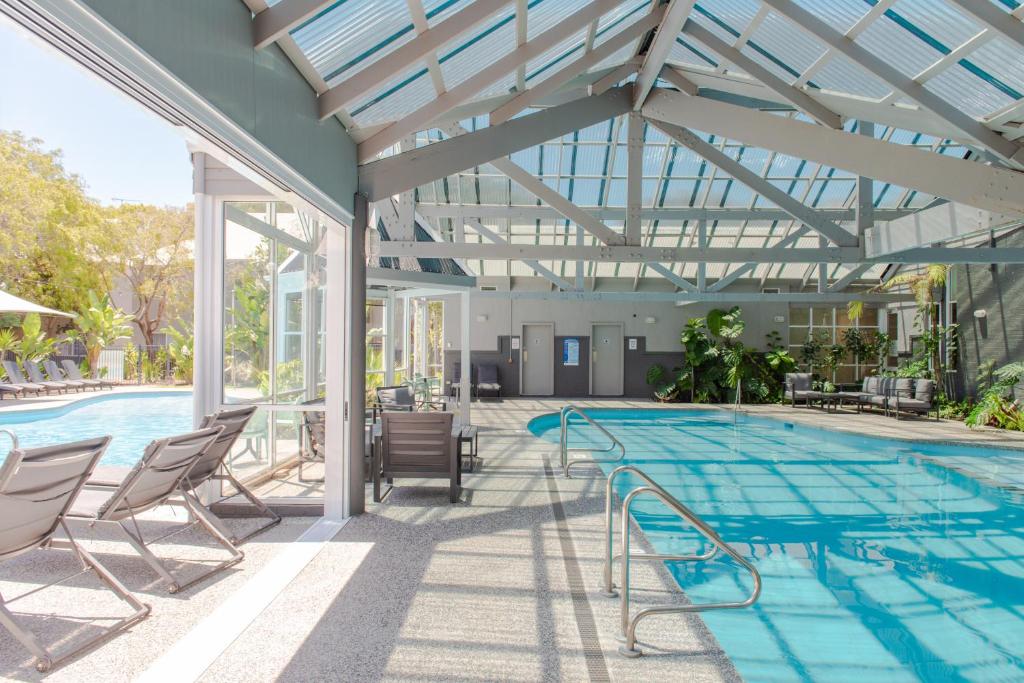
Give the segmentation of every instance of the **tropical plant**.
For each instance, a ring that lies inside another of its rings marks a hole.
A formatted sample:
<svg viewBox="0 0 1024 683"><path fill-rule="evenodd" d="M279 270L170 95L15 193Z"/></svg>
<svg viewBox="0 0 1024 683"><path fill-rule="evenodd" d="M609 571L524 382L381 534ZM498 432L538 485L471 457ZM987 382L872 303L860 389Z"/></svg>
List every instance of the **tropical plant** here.
<svg viewBox="0 0 1024 683"><path fill-rule="evenodd" d="M847 353L846 346L839 344L834 344L827 347L820 361L822 367L826 373L827 381L834 386L836 379L836 372L839 366L845 358Z"/></svg>
<svg viewBox="0 0 1024 683"><path fill-rule="evenodd" d="M992 372L992 380L991 384L968 415L965 421L969 427L989 426L1020 431L1024 431L1024 413L1018 401L1013 398L1014 387L1024 381L1024 362L1018 361L1006 365Z"/></svg>
<svg viewBox="0 0 1024 683"><path fill-rule="evenodd" d="M870 358L871 349L870 338L866 337L863 331L858 328L850 328L845 331L843 335L843 345L855 362L859 363Z"/></svg>
<svg viewBox="0 0 1024 683"><path fill-rule="evenodd" d="M0 329L0 361L4 358L7 352L13 352L17 347L18 341L14 329L10 328Z"/></svg>
<svg viewBox="0 0 1024 683"><path fill-rule="evenodd" d="M139 365L139 360L140 350L132 343L128 343L124 349L124 366L125 380L130 381L134 381L138 379L140 370Z"/></svg>
<svg viewBox="0 0 1024 683"><path fill-rule="evenodd" d="M928 334L936 343L928 345L929 360L936 386L936 393L943 394L943 369L941 359L939 340L952 329L941 330L935 310L935 291L945 285L951 266L942 264L929 264L922 271L898 274L875 288L871 291L888 291L901 286L907 286L914 295L917 308L917 321L924 334Z"/></svg>
<svg viewBox="0 0 1024 683"><path fill-rule="evenodd" d="M193 383L194 354L194 334L191 328L179 323L180 327L168 327L164 331L170 338L170 342L167 348L169 356L173 364L173 375L175 380L189 384Z"/></svg>
<svg viewBox="0 0 1024 683"><path fill-rule="evenodd" d="M41 318L38 313L29 313L24 316L21 326L21 337L13 350L18 361L23 364L26 360L37 361L45 358L52 354L56 346L56 340L48 336L43 328Z"/></svg>
<svg viewBox="0 0 1024 683"><path fill-rule="evenodd" d="M880 376L888 361L888 357L890 353L894 340L888 333L879 331L874 334L870 341L870 355L877 361L877 371Z"/></svg>
<svg viewBox="0 0 1024 683"><path fill-rule="evenodd" d="M809 371L820 362L820 354L824 348L827 333L823 330L816 330L808 335L807 339L802 343L800 351L800 360Z"/></svg>
<svg viewBox="0 0 1024 683"><path fill-rule="evenodd" d="M103 349L120 339L131 336L130 317L112 304L109 295L99 297L92 289L87 294L88 305L75 318L76 329L69 331L67 339L81 341L86 349L86 363L95 376L99 356Z"/></svg>
<svg viewBox="0 0 1024 683"><path fill-rule="evenodd" d="M267 381L266 375L269 334L269 281L267 271L267 242L261 242L256 248L251 258L229 275L233 280L232 294L233 301L225 327L225 345L228 352L228 366L224 369L232 374L233 381L246 384Z"/></svg>

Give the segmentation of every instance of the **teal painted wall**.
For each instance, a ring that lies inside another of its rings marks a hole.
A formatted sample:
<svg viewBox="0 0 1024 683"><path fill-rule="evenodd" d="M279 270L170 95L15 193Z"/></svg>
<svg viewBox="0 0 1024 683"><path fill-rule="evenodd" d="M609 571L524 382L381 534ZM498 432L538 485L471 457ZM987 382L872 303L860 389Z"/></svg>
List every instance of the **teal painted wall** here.
<svg viewBox="0 0 1024 683"><path fill-rule="evenodd" d="M315 92L276 45L257 51L252 48L251 13L241 0L81 0L115 28L318 187L351 213L357 184L356 145L335 117L319 122Z"/></svg>

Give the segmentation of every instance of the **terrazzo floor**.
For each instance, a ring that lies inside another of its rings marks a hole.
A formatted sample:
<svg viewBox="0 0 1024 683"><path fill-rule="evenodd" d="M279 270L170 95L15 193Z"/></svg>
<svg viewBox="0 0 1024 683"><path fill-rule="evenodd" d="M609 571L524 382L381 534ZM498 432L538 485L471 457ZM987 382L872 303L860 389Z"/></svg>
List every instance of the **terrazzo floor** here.
<svg viewBox="0 0 1024 683"><path fill-rule="evenodd" d="M618 656L619 602L600 595L601 552L603 537L603 477L584 466L572 480L557 475L557 449L526 432L525 425L534 415L557 410L565 401L523 399L474 403L474 423L480 425L481 458L475 473L465 475L461 501L449 506L443 482L401 482L382 504L369 504L366 514L353 518L205 670L204 681L538 681L542 680L689 681L738 680L738 676L698 616L671 615L648 620L639 632L646 656L633 661ZM131 681L284 550L312 524L313 518L287 518L283 524L245 544L246 560L216 578L177 595L167 594L127 546L85 528L79 536L126 585L154 607L149 619L45 677L49 680ZM119 607L91 576L83 575L21 600L13 606L41 636L69 642ZM786 419L880 435L1023 446L1024 440L1004 433L972 432L957 423L894 420L877 415L837 414L784 407L747 407L753 413L785 415ZM77 570L70 551L38 550L0 564L0 594L8 598L29 592ZM686 601L659 563L635 564L636 605ZM26 652L0 628L0 675L6 680L39 680ZM159 545L158 555L183 559L184 570L213 555L208 543L190 531ZM169 523L168 510L158 509L143 522L147 532L156 534ZM648 401L582 401L584 405L608 407L654 407ZM232 518L227 526L242 529L252 521ZM60 611L61 617L26 616Z"/></svg>

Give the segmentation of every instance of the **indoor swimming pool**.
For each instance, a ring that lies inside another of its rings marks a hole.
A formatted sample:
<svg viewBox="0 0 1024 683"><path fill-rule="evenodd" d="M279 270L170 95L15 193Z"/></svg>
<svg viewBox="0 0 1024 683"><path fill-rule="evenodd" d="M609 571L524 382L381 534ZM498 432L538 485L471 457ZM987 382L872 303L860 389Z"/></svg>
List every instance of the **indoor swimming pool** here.
<svg viewBox="0 0 1024 683"><path fill-rule="evenodd" d="M885 440L743 415L734 424L732 412L689 410L592 410L586 412L622 441L628 451L624 463L636 465L704 519L760 571L764 590L758 603L746 610L706 612L701 615L746 681L1020 681L1024 677L1024 499L1015 485L1024 469L1024 451ZM708 563L673 563L668 568L694 602L741 599L749 592L749 576L726 559ZM656 551L664 553L692 552L697 542L661 504L645 497L634 505L635 519ZM575 420L569 427L569 446L604 445L608 442L594 428ZM560 435L558 414L533 419L528 428L537 436L557 444ZM642 645L645 630L664 628L666 621L654 617L641 623L637 634ZM640 482L625 475L616 484L620 498ZM616 465L603 465L606 475Z"/></svg>

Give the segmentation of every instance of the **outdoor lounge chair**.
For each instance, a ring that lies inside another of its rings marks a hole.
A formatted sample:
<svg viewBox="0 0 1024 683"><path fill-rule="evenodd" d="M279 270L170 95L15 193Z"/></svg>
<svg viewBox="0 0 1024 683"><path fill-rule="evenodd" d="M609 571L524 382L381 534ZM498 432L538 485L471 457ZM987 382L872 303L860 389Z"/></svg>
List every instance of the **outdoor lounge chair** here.
<svg viewBox="0 0 1024 683"><path fill-rule="evenodd" d="M188 509L193 505L204 507L208 514L206 521L215 526L222 535L228 538L233 545L237 545L280 523L281 518L268 507L247 487L235 478L227 468L226 461L232 449L256 411L257 406L249 405L222 410L204 417L200 429L221 429L219 436L201 455L182 480L179 489L183 499L172 498L165 502L172 505L182 505ZM201 487L208 482L217 482L219 491L221 483L226 482L240 495L247 499L268 522L242 537L233 536L224 526L212 511L212 506L234 496L225 496L207 505L200 503ZM89 484L110 487L121 485L129 472L129 468L99 466Z"/></svg>
<svg viewBox="0 0 1024 683"><path fill-rule="evenodd" d="M785 390L784 397L790 400L791 406L795 407L798 401L802 401L809 407L812 401L818 399L820 395L819 392L812 390L812 377L811 373L785 373Z"/></svg>
<svg viewBox="0 0 1024 683"><path fill-rule="evenodd" d="M72 389L79 391L83 390L85 386L83 383L72 380L47 380L39 366L35 361L25 360L23 365L31 382L39 384L43 384L47 382L63 386L66 392Z"/></svg>
<svg viewBox="0 0 1024 683"><path fill-rule="evenodd" d="M68 378L78 381L85 380L77 364L73 361L69 359L61 360L61 366L63 367ZM98 379L89 379L88 382L99 382L100 388L113 388L116 383L108 380Z"/></svg>
<svg viewBox="0 0 1024 683"><path fill-rule="evenodd" d="M65 517L112 439L107 436L84 441L40 448L21 450L15 445L0 467L0 561L42 548L67 548L74 551L86 570L91 569L101 582L134 610L132 614L104 628L70 650L58 653L43 645L34 633L20 625L8 607L10 603L0 596L0 622L35 658L35 666L41 673L122 631L147 616L151 609L135 597L89 553L77 543L67 528ZM57 528L63 529L66 538L54 539Z"/></svg>
<svg viewBox="0 0 1024 683"><path fill-rule="evenodd" d="M499 381L498 369L496 365L492 364L478 366L476 388L477 397L482 398L481 394L485 392L495 398L500 398L501 385Z"/></svg>
<svg viewBox="0 0 1024 683"><path fill-rule="evenodd" d="M900 412L906 412L927 415L933 410L935 411L935 419L939 420L938 406L934 401L935 381L928 379L908 380L912 385L912 390L905 384L893 388L890 405L896 418L900 420Z"/></svg>
<svg viewBox="0 0 1024 683"><path fill-rule="evenodd" d="M118 486L104 486L92 478L67 515L67 519L116 529L125 534L129 543L167 585L169 592L176 593L242 560L245 556L233 544L183 482L193 468L224 431L223 427L207 428L177 436L155 440L148 445L142 458ZM232 556L183 584L149 549L148 545L137 525L136 515L156 507L171 503L171 498L178 493L194 521L187 526L200 525Z"/></svg>
<svg viewBox="0 0 1024 683"><path fill-rule="evenodd" d="M446 412L429 412L417 413L383 412L382 417L380 454L375 454L373 470L373 494L375 502L381 502L381 479L406 478L448 478L451 504L458 501L460 479L457 443L458 435L452 435L453 414Z"/></svg>
<svg viewBox="0 0 1024 683"><path fill-rule="evenodd" d="M61 373L60 368L54 360L45 360L43 363L43 368L51 381L75 382L80 384L83 388L96 389L101 389L104 385L103 381L97 380L87 379L83 377L78 379L72 378Z"/></svg>
<svg viewBox="0 0 1024 683"><path fill-rule="evenodd" d="M31 392L35 394L49 393L51 391L61 391L57 388L56 383L36 383L27 381L20 369L15 361L4 360L0 365L2 365L9 384L21 387L26 392Z"/></svg>
<svg viewBox="0 0 1024 683"><path fill-rule="evenodd" d="M23 394L25 389L21 386L5 383L0 383L0 399L7 395L11 395L16 398Z"/></svg>
<svg viewBox="0 0 1024 683"><path fill-rule="evenodd" d="M412 412L423 408L443 411L447 409L447 403L443 401L436 401L428 399L417 400L413 386L406 384L376 388L376 400L372 406L372 421L376 422L379 415L385 411L393 411Z"/></svg>

